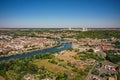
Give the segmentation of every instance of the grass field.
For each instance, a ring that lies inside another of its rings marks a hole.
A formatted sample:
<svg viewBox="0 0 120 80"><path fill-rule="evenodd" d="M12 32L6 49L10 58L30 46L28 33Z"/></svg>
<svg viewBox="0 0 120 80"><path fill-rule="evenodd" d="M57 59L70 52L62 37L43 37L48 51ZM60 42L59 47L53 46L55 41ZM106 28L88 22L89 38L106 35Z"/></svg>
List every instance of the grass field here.
<svg viewBox="0 0 120 80"><path fill-rule="evenodd" d="M40 59L36 60L35 59L34 64L38 65L38 67L40 67L44 66L47 70L52 72L56 74L61 73L59 72L64 73L62 72L67 73L69 79L75 78L76 73L69 69L67 69L61 66L56 65L58 64L53 64L49 62L46 60L38 60Z"/></svg>
<svg viewBox="0 0 120 80"><path fill-rule="evenodd" d="M35 60L34 62L37 66L38 64L38 67L44 66L46 68L50 71L55 72L53 73L64 72L69 73L69 74L73 72L69 70L68 70L63 67L59 66L55 64L53 64L49 62L46 60Z"/></svg>

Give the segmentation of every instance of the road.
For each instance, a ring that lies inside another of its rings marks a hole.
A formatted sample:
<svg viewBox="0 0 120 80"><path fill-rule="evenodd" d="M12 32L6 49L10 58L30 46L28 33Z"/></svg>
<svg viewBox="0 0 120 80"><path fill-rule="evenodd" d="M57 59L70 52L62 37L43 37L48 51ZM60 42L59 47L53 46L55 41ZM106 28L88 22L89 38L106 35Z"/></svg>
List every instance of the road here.
<svg viewBox="0 0 120 80"><path fill-rule="evenodd" d="M96 66L97 62L95 62L91 69L88 73L88 74L84 80L89 80L90 76L91 73L95 66Z"/></svg>

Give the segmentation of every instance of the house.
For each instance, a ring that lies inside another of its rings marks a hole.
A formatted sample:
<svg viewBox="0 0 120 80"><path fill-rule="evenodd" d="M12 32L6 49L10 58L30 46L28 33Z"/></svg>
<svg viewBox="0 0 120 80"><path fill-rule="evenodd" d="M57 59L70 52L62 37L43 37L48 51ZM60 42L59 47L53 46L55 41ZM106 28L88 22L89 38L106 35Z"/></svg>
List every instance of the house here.
<svg viewBox="0 0 120 80"><path fill-rule="evenodd" d="M33 75L32 75L28 73L24 76L24 79L27 80L35 80Z"/></svg>
<svg viewBox="0 0 120 80"><path fill-rule="evenodd" d="M108 80L115 80L115 78L111 77L109 77Z"/></svg>

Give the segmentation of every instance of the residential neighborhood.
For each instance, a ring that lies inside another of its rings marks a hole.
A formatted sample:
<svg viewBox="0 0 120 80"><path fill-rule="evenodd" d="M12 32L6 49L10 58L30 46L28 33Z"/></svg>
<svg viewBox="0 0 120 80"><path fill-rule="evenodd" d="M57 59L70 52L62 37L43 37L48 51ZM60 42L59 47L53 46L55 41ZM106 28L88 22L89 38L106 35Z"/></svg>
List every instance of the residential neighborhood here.
<svg viewBox="0 0 120 80"><path fill-rule="evenodd" d="M118 38L114 36L112 36L108 38L104 38L98 37L98 33L99 31L78 31L70 29L71 30L57 30L51 29L47 31L37 30L30 31L28 30L20 31L14 30L10 32L6 33L1 30L0 41L0 66L1 64L0 71L0 79L4 80L8 78L8 79L12 80L14 78L16 80L19 78L25 80L62 80L60 79L67 80L119 80L119 76L120 54L120 38ZM116 32L119 34L116 30L112 30L114 31L109 31L106 33L114 32L112 33ZM88 33L90 32L94 32L94 35L96 34L97 36L92 36L93 34ZM90 34L85 36L83 34ZM100 32L104 32L101 29ZM1 72L4 70L5 73ZM85 37L78 36L81 35ZM5 75L7 76L9 77L5 77ZM13 76L16 75L16 77ZM10 65L12 66L7 66ZM22 66L25 65L27 66Z"/></svg>
<svg viewBox="0 0 120 80"><path fill-rule="evenodd" d="M1 38L0 43L0 55L1 57L13 55L20 54L32 51L37 50L43 49L55 46L57 43L57 42L51 39L43 38L29 37L24 36L22 37L13 38L12 36L4 35L0 35L0 40Z"/></svg>

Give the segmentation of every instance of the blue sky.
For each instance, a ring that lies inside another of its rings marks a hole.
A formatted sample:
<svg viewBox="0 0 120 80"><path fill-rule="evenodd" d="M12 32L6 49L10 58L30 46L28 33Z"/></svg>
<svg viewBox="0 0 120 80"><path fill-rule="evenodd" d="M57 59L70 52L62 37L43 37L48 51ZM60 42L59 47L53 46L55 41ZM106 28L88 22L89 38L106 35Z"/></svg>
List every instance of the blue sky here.
<svg viewBox="0 0 120 80"><path fill-rule="evenodd" d="M17 28L40 28L58 27L100 27L111 27L116 28L116 27L120 28L120 0L0 0L0 27Z"/></svg>

